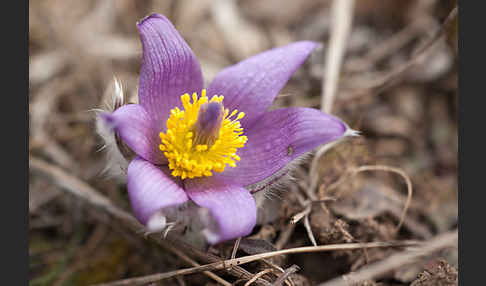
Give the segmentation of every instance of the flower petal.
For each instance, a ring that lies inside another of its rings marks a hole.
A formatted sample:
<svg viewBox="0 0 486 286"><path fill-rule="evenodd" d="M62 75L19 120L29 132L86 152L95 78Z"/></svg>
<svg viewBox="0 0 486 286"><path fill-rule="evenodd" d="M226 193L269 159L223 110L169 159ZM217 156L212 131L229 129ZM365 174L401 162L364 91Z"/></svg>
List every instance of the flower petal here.
<svg viewBox="0 0 486 286"><path fill-rule="evenodd" d="M143 224L147 224L150 218L165 208L176 206L180 205L188 201L188 197L182 188L174 178L170 176L167 167L157 167L137 156L129 165L127 173L127 188L132 208L138 220Z"/></svg>
<svg viewBox="0 0 486 286"><path fill-rule="evenodd" d="M342 138L349 129L345 123L333 116L323 113L316 109L308 108L284 108L265 113L254 126L247 131L248 140L244 148L239 149L237 153L241 159L234 168L227 167L224 172L214 174L216 178L239 185L248 186L270 178L275 174L283 174L278 172L284 170L285 166L298 157L320 145Z"/></svg>
<svg viewBox="0 0 486 286"><path fill-rule="evenodd" d="M250 234L256 224L257 210L254 198L248 191L242 187L218 181L208 176L208 178L194 179L184 181L186 192L190 199L200 206L209 209L210 213L214 220L204 231L207 241L212 244L232 239Z"/></svg>
<svg viewBox="0 0 486 286"><path fill-rule="evenodd" d="M152 119L142 106L135 104L128 104L117 109L112 113L102 113L101 116L107 124L116 129L119 135L130 148L138 155L154 164L163 164L167 163L167 160L159 148L161 141L158 135L158 131L154 128Z"/></svg>
<svg viewBox="0 0 486 286"><path fill-rule="evenodd" d="M264 113L287 82L292 75L302 64L317 45L316 42L302 41L266 51L244 60L237 64L226 68L216 75L214 79L208 87L208 95L211 96L215 94L224 96L224 106L230 110L237 109L246 113L246 115L241 121L243 127L248 128Z"/></svg>
<svg viewBox="0 0 486 286"><path fill-rule="evenodd" d="M203 86L203 79L199 63L193 52L169 20L164 16L157 14L153 14L140 21L137 25L139 31L143 49L142 63L139 82L139 102L155 120L155 124L162 130L166 129L166 121L169 116L170 109L183 106L179 97L185 93L191 93L195 92L200 93Z"/></svg>

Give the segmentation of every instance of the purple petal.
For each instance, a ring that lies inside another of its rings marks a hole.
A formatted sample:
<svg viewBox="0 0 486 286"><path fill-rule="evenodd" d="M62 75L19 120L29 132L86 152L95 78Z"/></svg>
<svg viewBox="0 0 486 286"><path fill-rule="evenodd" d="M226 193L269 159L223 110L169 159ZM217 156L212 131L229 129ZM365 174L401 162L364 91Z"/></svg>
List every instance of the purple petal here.
<svg viewBox="0 0 486 286"><path fill-rule="evenodd" d="M105 122L117 130L118 133L127 145L138 155L154 164L163 164L167 163L167 160L159 148L161 141L158 134L161 130L154 128L152 119L142 106L135 104L130 104L120 107L111 114L105 112L101 115Z"/></svg>
<svg viewBox="0 0 486 286"><path fill-rule="evenodd" d="M139 102L155 120L156 125L165 131L166 127L166 121L169 116L170 109L183 106L179 97L185 93L191 94L194 92L200 93L203 86L203 79L199 63L193 52L175 28L167 18L158 14L152 14L142 20L137 24L139 31L143 49L142 65L139 82Z"/></svg>
<svg viewBox="0 0 486 286"><path fill-rule="evenodd" d="M245 133L248 139L245 147L238 150L237 154L241 157L241 161L237 162L235 168L227 167L224 172L214 174L217 178L240 185L247 186L263 181L283 170L285 166L298 157L320 145L342 138L349 129L340 119L311 108L285 108L265 113L253 127Z"/></svg>
<svg viewBox="0 0 486 286"><path fill-rule="evenodd" d="M255 201L249 191L240 186L223 183L210 177L199 179L187 180L184 182L186 191L191 200L200 206L209 209L210 213L215 221L204 231L207 241L212 244L232 239L250 234L256 222L257 210Z"/></svg>
<svg viewBox="0 0 486 286"><path fill-rule="evenodd" d="M174 178L169 175L167 167L158 167L136 156L129 164L127 178L127 188L132 208L138 220L145 225L154 214L166 208L182 204L188 201L188 197L182 188Z"/></svg>
<svg viewBox="0 0 486 286"><path fill-rule="evenodd" d="M247 59L237 64L224 69L217 75L208 87L208 94L210 97L215 94L224 96L223 105L231 110L237 109L246 113L246 115L241 121L243 127L248 128L264 113L287 82L292 75L302 64L317 45L315 42L304 41L293 43L288 45L263 52Z"/></svg>

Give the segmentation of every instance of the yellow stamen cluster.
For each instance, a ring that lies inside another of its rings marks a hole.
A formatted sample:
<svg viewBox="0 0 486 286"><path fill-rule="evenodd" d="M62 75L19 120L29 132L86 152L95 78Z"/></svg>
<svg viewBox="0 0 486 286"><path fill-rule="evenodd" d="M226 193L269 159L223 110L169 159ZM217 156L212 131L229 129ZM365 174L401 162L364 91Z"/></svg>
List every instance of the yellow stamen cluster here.
<svg viewBox="0 0 486 286"><path fill-rule="evenodd" d="M245 114L236 110L229 113L229 109L224 109L224 116L217 134L217 138L211 143L193 145L195 135L202 136L211 136L215 134L194 134L199 131L194 127L198 119L199 111L202 105L208 102L217 102L222 104L223 96L213 96L210 101L206 95L206 90L203 89L200 99L195 92L192 97L187 93L181 96L183 107L183 111L177 107L173 108L167 121L167 129L166 133L160 132L160 137L163 143L159 145L160 150L163 151L169 162L169 167L172 171L172 175L183 179L207 176L212 176L212 171L219 172L223 172L227 164L232 167L236 167L236 161L240 161L240 157L236 155L237 149L243 147L247 141L247 137L242 135L243 129L239 121Z"/></svg>

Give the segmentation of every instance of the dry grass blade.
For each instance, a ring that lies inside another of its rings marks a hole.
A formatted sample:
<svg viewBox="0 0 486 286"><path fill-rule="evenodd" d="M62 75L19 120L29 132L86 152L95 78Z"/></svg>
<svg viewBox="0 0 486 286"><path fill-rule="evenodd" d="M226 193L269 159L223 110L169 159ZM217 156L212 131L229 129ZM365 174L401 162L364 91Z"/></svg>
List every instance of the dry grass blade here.
<svg viewBox="0 0 486 286"><path fill-rule="evenodd" d="M313 234L310 224L309 217L307 214L304 218L304 226L306 230L308 236L311 241L311 243L315 246L317 246L317 242L314 235Z"/></svg>
<svg viewBox="0 0 486 286"><path fill-rule="evenodd" d="M265 270L258 272L260 273L255 274L255 276L244 284L244 286L248 286L255 282L257 279L270 272L272 272L272 269L265 269Z"/></svg>
<svg viewBox="0 0 486 286"><path fill-rule="evenodd" d="M296 265L292 265L292 266L286 269L278 278L274 283L273 286L278 286L282 285L289 275L296 272L300 270L300 267Z"/></svg>
<svg viewBox="0 0 486 286"><path fill-rule="evenodd" d="M402 170L398 168L388 166L380 165L368 165L364 166L361 166L350 171L350 175L353 176L361 172L366 171L373 171L377 170L395 173L399 175L404 179L407 186L407 198L402 211L399 222L395 229L396 233L400 229L403 224L407 211L410 205L413 193L412 184L410 179L408 175ZM334 189L345 181L350 176L344 176L336 182L328 187L328 191Z"/></svg>
<svg viewBox="0 0 486 286"><path fill-rule="evenodd" d="M241 241L241 237L238 237L236 241L235 240L235 244L232 251L231 259L234 259L236 256L237 251L239 247Z"/></svg>
<svg viewBox="0 0 486 286"><path fill-rule="evenodd" d="M319 286L346 286L363 281L375 278L387 272L402 266L414 263L420 258L431 254L442 249L456 245L458 238L458 231L456 230L438 236L418 247L417 248L397 253L385 259L365 267L353 273L333 279L325 283L320 284Z"/></svg>
<svg viewBox="0 0 486 286"><path fill-rule="evenodd" d="M290 222L291 224L295 224L303 218L304 218L304 225L306 229L309 238L314 246L316 246L317 245L316 240L312 232L309 221L309 215L312 209L312 203L307 201L307 205L304 210L291 217Z"/></svg>
<svg viewBox="0 0 486 286"><path fill-rule="evenodd" d="M266 259L263 259L262 262L273 268L275 271L283 273L285 272L285 270L279 266ZM285 284L289 286L293 286L294 285L292 280L290 279L292 278L287 278L289 279L285 280Z"/></svg>
<svg viewBox="0 0 486 286"><path fill-rule="evenodd" d="M351 30L354 5L354 0L334 0L331 7L332 23L331 33L330 37L329 48L325 58L325 71L323 75L322 83L321 110L327 113L331 112L337 89L340 71L345 51L345 46ZM317 163L322 156L338 142L333 142L319 148L311 163L310 174L310 193L315 194L317 179L316 177ZM317 200L315 196L310 199Z"/></svg>
<svg viewBox="0 0 486 286"><path fill-rule="evenodd" d="M322 97L321 110L327 113L331 112L338 84L340 70L345 49L347 39L351 30L354 4L354 0L334 0L331 9L332 21L331 39L330 37L329 49L326 55L325 77L322 82Z"/></svg>
<svg viewBox="0 0 486 286"><path fill-rule="evenodd" d="M126 279L104 284L98 284L95 286L112 286L135 285L141 285L165 279L179 275L186 275L204 271L228 269L228 268L237 266L264 259L287 254L336 251L345 250L358 250L370 248L397 247L414 246L419 245L419 243L415 241L397 241L395 242L381 242L359 243L336 244L316 246L300 247L276 251L274 251L227 260L190 268L140 277Z"/></svg>
<svg viewBox="0 0 486 286"><path fill-rule="evenodd" d="M311 211L311 204L309 203L305 208L304 210L298 213L291 217L290 222L291 224L295 224L300 221L303 217L307 216Z"/></svg>
<svg viewBox="0 0 486 286"><path fill-rule="evenodd" d="M402 170L398 168L395 168L387 166L381 166L377 165L375 166L362 166L356 169L355 173L359 172L373 170L379 170L396 173L403 177L406 183L407 187L407 199L404 206L400 219L400 220L395 230L396 232L400 229L403 224L406 214L407 211L410 205L413 193L412 184L410 179L408 175Z"/></svg>

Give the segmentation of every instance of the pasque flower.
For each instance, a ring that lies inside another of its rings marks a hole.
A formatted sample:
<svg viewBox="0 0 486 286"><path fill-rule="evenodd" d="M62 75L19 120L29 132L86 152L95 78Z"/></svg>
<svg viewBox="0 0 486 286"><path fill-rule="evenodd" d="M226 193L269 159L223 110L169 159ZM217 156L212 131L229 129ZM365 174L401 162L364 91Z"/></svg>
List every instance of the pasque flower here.
<svg viewBox="0 0 486 286"><path fill-rule="evenodd" d="M222 70L204 90L200 65L193 52L168 19L155 13L137 23L143 49L138 95L140 103L123 105L111 113L102 113L103 120L115 129L117 133L136 155L127 166L127 187L132 208L138 220L150 229L161 229L171 220L187 220L174 214L189 204L193 204L206 211L207 218L199 218L201 232L210 244L248 235L256 224L257 208L252 194L270 184L287 172L290 163L317 146L337 140L352 133L345 123L337 118L314 109L293 107L267 111L275 98L291 76L306 59L318 44L310 41L297 42L261 53Z"/></svg>

